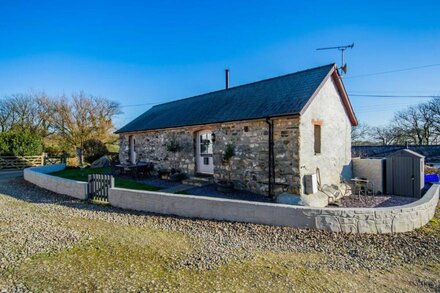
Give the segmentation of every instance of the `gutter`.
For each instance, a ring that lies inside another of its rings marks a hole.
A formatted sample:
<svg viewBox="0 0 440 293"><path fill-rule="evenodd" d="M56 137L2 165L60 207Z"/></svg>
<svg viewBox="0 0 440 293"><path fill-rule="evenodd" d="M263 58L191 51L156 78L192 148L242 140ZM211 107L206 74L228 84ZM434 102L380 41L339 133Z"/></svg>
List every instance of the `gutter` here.
<svg viewBox="0 0 440 293"><path fill-rule="evenodd" d="M287 113L283 114L275 115L268 117L261 117L251 118L232 120L225 120L213 122L209 122L200 124L192 124L180 125L165 127L146 129L142 129L126 131L122 130L125 126L114 132L114 134L122 134L126 135L136 133L142 133L156 131L185 128L200 127L210 125L216 125L220 124L236 122L259 121L265 119L274 118L293 117L291 118L299 117L301 113Z"/></svg>

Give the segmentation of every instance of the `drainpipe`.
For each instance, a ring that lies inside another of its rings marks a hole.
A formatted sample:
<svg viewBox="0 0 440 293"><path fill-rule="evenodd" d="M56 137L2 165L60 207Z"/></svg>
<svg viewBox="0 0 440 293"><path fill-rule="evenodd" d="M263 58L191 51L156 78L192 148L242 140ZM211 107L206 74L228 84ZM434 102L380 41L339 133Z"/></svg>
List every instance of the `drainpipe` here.
<svg viewBox="0 0 440 293"><path fill-rule="evenodd" d="M269 153L268 164L269 169L268 172L268 196L272 198L274 197L273 192L273 184L275 180L275 168L274 149L274 145L273 132L274 128L273 121L270 120L270 118L266 118L266 122L268 125L268 143Z"/></svg>

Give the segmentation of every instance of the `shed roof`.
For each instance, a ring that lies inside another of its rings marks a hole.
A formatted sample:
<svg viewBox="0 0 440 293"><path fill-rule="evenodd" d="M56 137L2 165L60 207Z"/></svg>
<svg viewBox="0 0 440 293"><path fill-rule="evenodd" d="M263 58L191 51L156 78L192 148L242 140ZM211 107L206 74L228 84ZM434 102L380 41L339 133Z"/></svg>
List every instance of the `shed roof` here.
<svg viewBox="0 0 440 293"><path fill-rule="evenodd" d="M157 105L147 111L120 129L115 133L120 133L190 126L235 121L300 114L325 80L336 71L334 63L277 77L196 96ZM347 100L345 105L351 108L346 112L353 114L350 121L356 121L350 104ZM338 85L339 90L344 88Z"/></svg>
<svg viewBox="0 0 440 293"><path fill-rule="evenodd" d="M387 156L388 157L413 157L424 158L424 156L416 152L409 149L401 149Z"/></svg>

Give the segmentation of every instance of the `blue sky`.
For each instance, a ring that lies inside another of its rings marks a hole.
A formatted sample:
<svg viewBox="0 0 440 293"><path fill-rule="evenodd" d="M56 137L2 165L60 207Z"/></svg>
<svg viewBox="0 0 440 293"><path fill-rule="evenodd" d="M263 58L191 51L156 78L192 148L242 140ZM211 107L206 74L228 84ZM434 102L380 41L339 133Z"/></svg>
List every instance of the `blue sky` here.
<svg viewBox="0 0 440 293"><path fill-rule="evenodd" d="M123 106L124 114L117 118L117 126L121 126L148 109L150 105L130 106L173 100L223 88L224 84L224 68L231 68L231 86L267 78L333 62L339 63L340 55L338 51L315 51L319 47L356 43L355 47L345 55L350 70L344 80L349 94L431 95L440 94L440 66L382 75L358 76L365 74L440 63L440 1L182 1L37 1L1 0L0 5L0 96L21 92L43 90L52 95L82 91L119 101ZM385 125L395 111L427 98L379 98L351 96L359 120L375 125Z"/></svg>

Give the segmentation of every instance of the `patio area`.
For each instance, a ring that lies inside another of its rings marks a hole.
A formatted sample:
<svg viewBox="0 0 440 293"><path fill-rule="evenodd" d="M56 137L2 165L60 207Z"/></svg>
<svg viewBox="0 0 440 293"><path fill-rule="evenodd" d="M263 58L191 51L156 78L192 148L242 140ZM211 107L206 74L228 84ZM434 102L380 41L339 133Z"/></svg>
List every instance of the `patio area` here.
<svg viewBox="0 0 440 293"><path fill-rule="evenodd" d="M180 182L172 182L174 181L160 179L154 176L140 179L138 182L146 185L161 188L161 192L166 192L178 194L187 194L199 196L205 196L210 197L230 199L250 201L265 202L272 202L272 200L265 196L247 191L241 190L234 190L229 193L224 193L217 191L216 184L211 183L201 187L183 184Z"/></svg>

